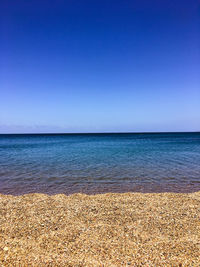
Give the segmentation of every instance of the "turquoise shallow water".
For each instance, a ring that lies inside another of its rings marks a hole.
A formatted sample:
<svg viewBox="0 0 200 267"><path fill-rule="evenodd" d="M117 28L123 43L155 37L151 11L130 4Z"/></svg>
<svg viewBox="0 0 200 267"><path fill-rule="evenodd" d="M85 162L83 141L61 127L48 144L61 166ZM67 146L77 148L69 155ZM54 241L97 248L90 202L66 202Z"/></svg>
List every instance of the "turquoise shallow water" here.
<svg viewBox="0 0 200 267"><path fill-rule="evenodd" d="M90 134L48 135L44 134L38 135L0 135L0 193L9 194L21 194L33 192L40 192L52 194L59 193L63 193L68 194L76 192L92 193L136 191L143 192L162 192L166 191L183 192L190 192L200 190L200 133L146 133L144 134Z"/></svg>

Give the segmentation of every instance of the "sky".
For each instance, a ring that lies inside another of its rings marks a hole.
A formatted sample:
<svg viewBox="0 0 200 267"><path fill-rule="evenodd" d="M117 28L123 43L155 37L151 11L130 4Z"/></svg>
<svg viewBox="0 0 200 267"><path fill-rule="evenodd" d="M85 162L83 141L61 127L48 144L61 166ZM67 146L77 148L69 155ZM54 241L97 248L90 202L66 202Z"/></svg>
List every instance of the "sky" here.
<svg viewBox="0 0 200 267"><path fill-rule="evenodd" d="M85 132L145 132L168 131L200 131L200 0L153 0L149 1L139 0L70 0L41 1L35 0L0 0L0 133Z"/></svg>

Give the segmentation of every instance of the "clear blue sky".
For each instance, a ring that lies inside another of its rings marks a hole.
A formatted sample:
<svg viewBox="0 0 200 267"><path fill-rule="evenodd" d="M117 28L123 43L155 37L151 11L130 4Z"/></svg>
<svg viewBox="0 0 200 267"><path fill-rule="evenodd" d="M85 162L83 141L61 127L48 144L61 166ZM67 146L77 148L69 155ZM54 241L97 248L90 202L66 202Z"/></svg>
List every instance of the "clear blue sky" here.
<svg viewBox="0 0 200 267"><path fill-rule="evenodd" d="M0 133L39 132L69 132L158 131L200 131L200 6L198 0L150 0L129 0L89 0L53 1L23 0L8 1L4 0L0 2Z"/></svg>

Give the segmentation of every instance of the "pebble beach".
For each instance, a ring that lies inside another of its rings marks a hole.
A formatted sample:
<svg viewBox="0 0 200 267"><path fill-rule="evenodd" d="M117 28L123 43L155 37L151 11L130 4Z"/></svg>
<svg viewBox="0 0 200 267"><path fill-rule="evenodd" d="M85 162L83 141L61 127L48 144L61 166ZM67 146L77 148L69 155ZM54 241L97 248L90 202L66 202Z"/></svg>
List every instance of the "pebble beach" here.
<svg viewBox="0 0 200 267"><path fill-rule="evenodd" d="M0 195L0 266L200 266L200 192L194 193L112 193L92 195L78 194L67 195L61 194L56 195L30 194L18 196L6 195Z"/></svg>

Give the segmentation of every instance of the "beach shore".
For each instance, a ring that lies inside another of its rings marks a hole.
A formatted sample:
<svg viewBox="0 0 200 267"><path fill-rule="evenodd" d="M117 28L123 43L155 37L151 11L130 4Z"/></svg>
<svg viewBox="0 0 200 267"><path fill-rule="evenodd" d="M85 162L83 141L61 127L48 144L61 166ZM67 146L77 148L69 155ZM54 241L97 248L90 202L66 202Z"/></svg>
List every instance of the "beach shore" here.
<svg viewBox="0 0 200 267"><path fill-rule="evenodd" d="M0 195L0 266L200 266L200 192L190 194L172 193L157 193L153 194L135 193L113 193L93 195L75 194L69 196L63 195L57 195L31 194L19 196Z"/></svg>

